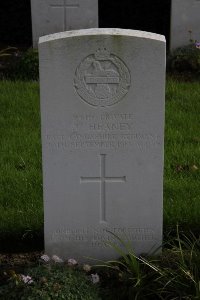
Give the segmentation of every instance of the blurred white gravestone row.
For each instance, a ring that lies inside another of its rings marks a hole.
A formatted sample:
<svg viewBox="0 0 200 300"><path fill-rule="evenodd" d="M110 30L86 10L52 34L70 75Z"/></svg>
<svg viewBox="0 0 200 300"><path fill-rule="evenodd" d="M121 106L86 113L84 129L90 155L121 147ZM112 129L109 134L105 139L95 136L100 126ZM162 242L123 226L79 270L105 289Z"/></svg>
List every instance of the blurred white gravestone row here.
<svg viewBox="0 0 200 300"><path fill-rule="evenodd" d="M98 27L98 0L31 0L32 23L33 45L36 48L38 44L39 37L46 35L69 30L78 29L90 28L94 27L94 28Z"/></svg>
<svg viewBox="0 0 200 300"><path fill-rule="evenodd" d="M162 222L163 156L164 122L165 68L165 37L156 34L138 31L117 29L88 29L61 33L39 38L42 133L43 159L44 212L45 216L45 250L48 255L56 254L63 259L72 257L83 262L87 256L102 259L116 258L117 254L107 243L115 240L108 231L131 242L136 254L148 253L162 245Z"/></svg>
<svg viewBox="0 0 200 300"><path fill-rule="evenodd" d="M184 46L196 41L200 42L200 0L172 0L171 9L171 24L170 45L170 49L172 50L178 47Z"/></svg>

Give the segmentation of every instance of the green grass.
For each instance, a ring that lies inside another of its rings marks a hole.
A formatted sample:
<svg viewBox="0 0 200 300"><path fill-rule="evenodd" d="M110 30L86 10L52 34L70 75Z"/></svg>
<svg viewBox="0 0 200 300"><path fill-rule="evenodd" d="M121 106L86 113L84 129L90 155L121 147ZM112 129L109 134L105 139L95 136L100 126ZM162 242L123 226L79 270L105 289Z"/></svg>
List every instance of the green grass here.
<svg viewBox="0 0 200 300"><path fill-rule="evenodd" d="M12 82L0 81L0 109L1 107L0 122L0 179L0 240L9 236L23 238L33 232L41 231L43 227L42 181L41 158L40 124L39 101L39 90L38 83L20 82Z"/></svg>
<svg viewBox="0 0 200 300"><path fill-rule="evenodd" d="M35 82L18 82L0 81L0 137L0 217L0 250L2 247L3 243L13 242L15 236L21 243L28 237L34 241L36 235L43 231L42 175L41 162L40 120L39 103L39 85ZM166 93L166 117L165 150L164 195L164 224L166 229L170 227L174 229L177 223L188 228L193 229L199 227L200 213L200 196L199 192L200 172L200 134L199 130L200 110L200 84L197 82L178 82L168 78Z"/></svg>
<svg viewBox="0 0 200 300"><path fill-rule="evenodd" d="M200 133L199 128L200 122L200 83L196 82L178 82L169 79L167 83L166 96L166 115L165 138L165 162L164 185L164 225L175 227L176 222L186 228L194 229L199 227L200 213L200 195L199 191L200 173Z"/></svg>

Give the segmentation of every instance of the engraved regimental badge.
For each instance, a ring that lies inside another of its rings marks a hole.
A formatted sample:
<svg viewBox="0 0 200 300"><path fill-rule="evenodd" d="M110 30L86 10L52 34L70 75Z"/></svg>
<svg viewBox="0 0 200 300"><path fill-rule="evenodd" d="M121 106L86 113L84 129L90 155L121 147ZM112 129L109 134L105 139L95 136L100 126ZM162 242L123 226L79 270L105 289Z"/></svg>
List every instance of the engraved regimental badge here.
<svg viewBox="0 0 200 300"><path fill-rule="evenodd" d="M93 106L103 107L110 106L118 102L125 96L129 89L130 85L130 73L127 67L123 61L115 55L111 53L105 48L101 49L98 49L95 53L88 56L84 59L77 68L75 74L74 85L77 92L80 97L87 103Z"/></svg>

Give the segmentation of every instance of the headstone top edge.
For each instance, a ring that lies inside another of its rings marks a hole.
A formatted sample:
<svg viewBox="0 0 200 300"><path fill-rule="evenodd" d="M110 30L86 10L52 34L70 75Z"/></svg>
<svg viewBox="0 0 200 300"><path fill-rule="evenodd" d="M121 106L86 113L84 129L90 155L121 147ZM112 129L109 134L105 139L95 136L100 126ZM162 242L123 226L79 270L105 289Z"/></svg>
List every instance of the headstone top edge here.
<svg viewBox="0 0 200 300"><path fill-rule="evenodd" d="M43 36L39 38L39 44L43 44L44 43L49 42L60 39L75 37L82 36L103 35L114 35L135 37L156 40L162 42L166 42L165 36L149 32L129 29L109 28L94 28L90 29L84 29L67 31Z"/></svg>

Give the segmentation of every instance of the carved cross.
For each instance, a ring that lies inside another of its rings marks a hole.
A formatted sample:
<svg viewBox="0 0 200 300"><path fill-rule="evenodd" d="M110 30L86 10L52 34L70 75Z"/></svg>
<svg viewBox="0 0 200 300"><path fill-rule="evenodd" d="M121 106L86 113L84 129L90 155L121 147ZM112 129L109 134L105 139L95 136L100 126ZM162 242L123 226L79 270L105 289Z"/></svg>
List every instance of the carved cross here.
<svg viewBox="0 0 200 300"><path fill-rule="evenodd" d="M126 182L126 176L118 177L106 177L106 154L100 154L100 176L96 177L80 177L80 182L83 183L100 183L100 222L106 222L106 183L122 183Z"/></svg>

